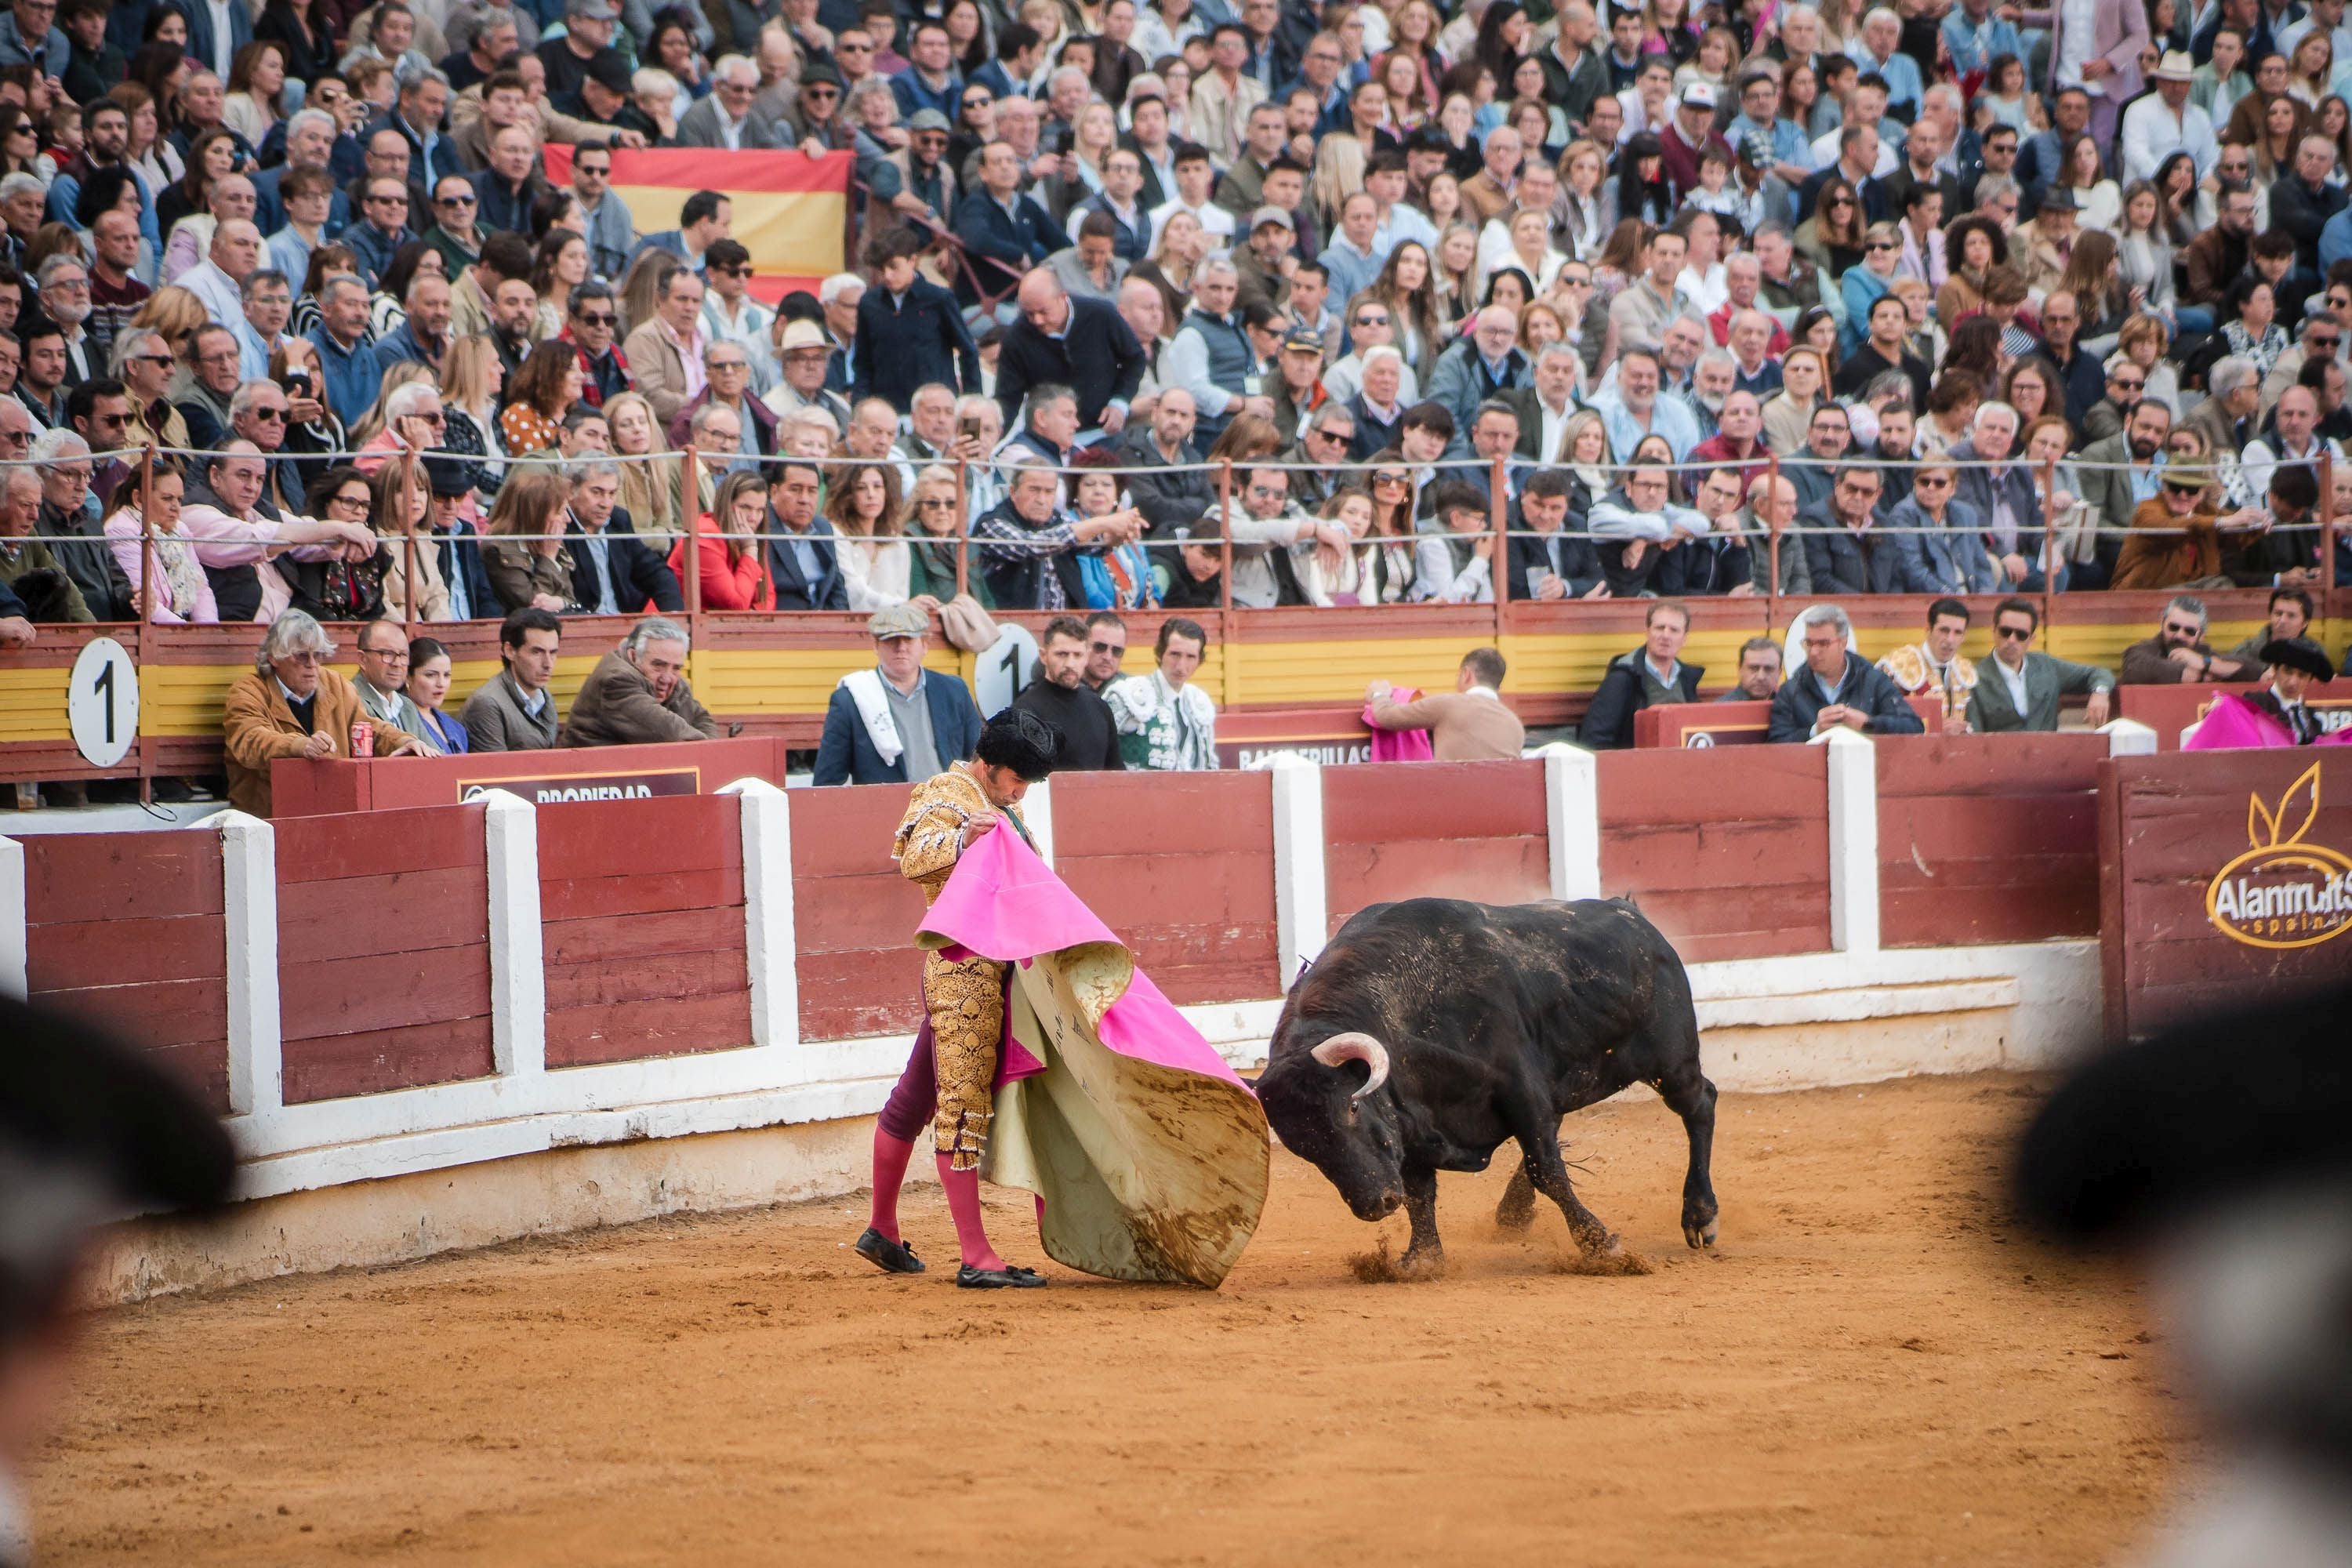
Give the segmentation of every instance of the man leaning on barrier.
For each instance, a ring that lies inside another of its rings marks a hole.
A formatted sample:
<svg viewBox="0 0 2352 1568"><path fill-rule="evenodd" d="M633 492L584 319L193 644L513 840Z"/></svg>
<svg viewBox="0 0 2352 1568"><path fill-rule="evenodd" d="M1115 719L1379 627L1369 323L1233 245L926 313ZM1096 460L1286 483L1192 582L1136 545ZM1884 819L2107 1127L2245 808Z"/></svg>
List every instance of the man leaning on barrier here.
<svg viewBox="0 0 2352 1568"><path fill-rule="evenodd" d="M1801 742L1837 726L1879 734L1923 734L1925 726L1893 681L1882 671L1850 648L1851 624L1844 611L1832 604L1810 608L1800 619L1806 663L1785 680L1775 697L1767 738L1775 742Z"/></svg>
<svg viewBox="0 0 2352 1568"><path fill-rule="evenodd" d="M231 685L224 703L223 741L230 801L236 808L265 818L271 814L271 764L278 759L352 758L353 724L371 718L353 685L325 664L336 649L317 621L307 613L290 609L273 620L254 658L254 669ZM373 753L379 758L423 753L417 738L381 720L373 722Z"/></svg>
<svg viewBox="0 0 2352 1568"><path fill-rule="evenodd" d="M685 671L690 649L688 632L676 622L657 616L637 621L619 647L603 656L580 689L561 734L560 745L572 747L679 742L719 738L720 727L694 695Z"/></svg>

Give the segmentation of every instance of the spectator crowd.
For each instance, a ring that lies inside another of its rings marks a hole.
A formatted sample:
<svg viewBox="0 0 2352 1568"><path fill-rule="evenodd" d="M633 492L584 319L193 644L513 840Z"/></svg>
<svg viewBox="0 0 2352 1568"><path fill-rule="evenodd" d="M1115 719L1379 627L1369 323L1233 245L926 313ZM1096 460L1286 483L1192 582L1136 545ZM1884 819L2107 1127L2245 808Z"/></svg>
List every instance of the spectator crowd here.
<svg viewBox="0 0 2352 1568"><path fill-rule="evenodd" d="M1162 635L1153 672L1054 713L1100 653L1085 616L1126 611L1759 595L1959 596L2262 586L2303 601L2352 581L2352 31L2338 0L2133 0L2032 12L1977 0L1783 5L1566 0L727 0L697 7L610 0L16 0L0 18L0 644L57 621L259 622L289 659L344 635L376 668L352 697L422 750L563 739L534 663L571 614L646 615L581 728L709 725L667 664L684 610L854 610L912 630L877 638L877 684L828 719L827 764L852 777L922 755L907 728L964 722L889 678L889 641L971 638L998 610L1054 612L1076 627L1075 679L1047 637L1034 700L1105 762L1181 766L1205 757L1196 640ZM643 228L614 185L615 160L646 146L845 156L850 268L772 303L719 169L667 227ZM1970 722L2032 721L2047 693L1955 662L1933 626L1884 681ZM507 671L453 717L413 706L433 623L500 618ZM1693 681L1658 643L1669 609L1595 693L1593 733ZM1822 622L1800 638L1826 709L1899 721L1868 678L1843 690ZM257 667L252 731L299 740L302 698ZM2201 619L2157 673L2214 679L2258 658L2201 649Z"/></svg>

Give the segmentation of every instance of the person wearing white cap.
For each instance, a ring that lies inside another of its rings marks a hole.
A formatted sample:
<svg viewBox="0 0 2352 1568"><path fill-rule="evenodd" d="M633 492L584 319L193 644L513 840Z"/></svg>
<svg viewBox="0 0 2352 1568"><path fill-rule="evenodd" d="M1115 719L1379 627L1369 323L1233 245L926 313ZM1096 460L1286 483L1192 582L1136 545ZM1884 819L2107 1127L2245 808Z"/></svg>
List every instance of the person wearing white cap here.
<svg viewBox="0 0 2352 1568"><path fill-rule="evenodd" d="M2156 90L2134 101L2122 116L2121 148L2126 180L2152 180L2162 164L2177 151L2190 153L2200 179L2213 170L2221 153L2210 117L2190 100L2195 64L2187 51L2165 51L2150 79Z"/></svg>
<svg viewBox="0 0 2352 1568"><path fill-rule="evenodd" d="M1672 120L1664 131L1662 169L1677 201L1699 186L1698 165L1701 156L1711 149L1720 153L1727 166L1733 160L1730 149L1715 128L1716 93L1712 86L1703 81L1692 81L1682 89Z"/></svg>

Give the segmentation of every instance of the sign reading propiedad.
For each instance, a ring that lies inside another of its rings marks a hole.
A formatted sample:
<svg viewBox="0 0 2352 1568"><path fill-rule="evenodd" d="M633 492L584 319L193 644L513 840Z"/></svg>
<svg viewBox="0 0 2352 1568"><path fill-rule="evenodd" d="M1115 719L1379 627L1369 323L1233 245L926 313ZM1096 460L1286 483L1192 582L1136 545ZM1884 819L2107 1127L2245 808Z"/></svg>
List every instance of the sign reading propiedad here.
<svg viewBox="0 0 2352 1568"><path fill-rule="evenodd" d="M2312 947L2352 931L2352 855L2306 839L2320 813L2322 766L2315 762L2283 794L2275 808L2266 806L2258 794L2250 793L2248 816L2249 849L2226 864L2210 883L2205 905L2212 926L2235 942L2268 950Z"/></svg>

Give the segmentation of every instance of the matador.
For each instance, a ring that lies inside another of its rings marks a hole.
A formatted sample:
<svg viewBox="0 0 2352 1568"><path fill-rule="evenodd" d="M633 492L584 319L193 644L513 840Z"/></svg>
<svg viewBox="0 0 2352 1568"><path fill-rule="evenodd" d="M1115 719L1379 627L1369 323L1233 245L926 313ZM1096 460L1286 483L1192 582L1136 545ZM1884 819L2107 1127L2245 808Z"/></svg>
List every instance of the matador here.
<svg viewBox="0 0 2352 1568"><path fill-rule="evenodd" d="M1009 965L956 948L926 952L921 986L927 1025L879 1119L874 1142L873 1214L856 1250L888 1273L920 1273L926 1267L899 1235L896 1205L906 1169L926 1121L932 1126L937 1163L962 1254L956 1284L967 1289L1036 1288L1046 1282L1038 1271L1005 1263L984 1234L977 1173L993 1115L993 1086L1001 1065ZM1029 835L1016 810L1030 784L1048 775L1062 742L1055 727L1027 713L1009 710L984 728L972 757L916 786L895 837L893 854L902 875L923 889L927 908L938 899L964 851L980 837L1007 822L1027 841Z"/></svg>

